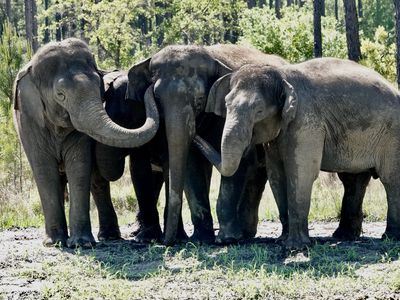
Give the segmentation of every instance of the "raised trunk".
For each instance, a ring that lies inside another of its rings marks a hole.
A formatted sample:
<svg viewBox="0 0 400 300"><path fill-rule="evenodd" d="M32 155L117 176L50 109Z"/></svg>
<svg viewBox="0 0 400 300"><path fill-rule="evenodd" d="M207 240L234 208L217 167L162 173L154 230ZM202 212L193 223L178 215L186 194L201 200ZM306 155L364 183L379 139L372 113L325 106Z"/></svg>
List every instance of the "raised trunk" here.
<svg viewBox="0 0 400 300"><path fill-rule="evenodd" d="M157 108L154 99L152 88L152 86L146 91L145 98L145 105L147 118L146 121L142 127L135 129L127 129L114 123L107 114L100 101L91 101L90 104L83 107L79 107L77 112L74 112L70 114L72 122L76 129L85 133L101 143L115 147L128 148L138 147L150 141L157 132L159 124L159 117Z"/></svg>
<svg viewBox="0 0 400 300"><path fill-rule="evenodd" d="M165 229L165 234L164 243L167 245L171 245L175 242L176 238L181 209L182 209L182 201L184 182L188 151L194 134L190 128L190 124L194 124L194 115L189 113L190 117L187 118L188 112L179 110L169 107L163 107L165 116L166 135L167 135L169 158L169 193L167 217Z"/></svg>

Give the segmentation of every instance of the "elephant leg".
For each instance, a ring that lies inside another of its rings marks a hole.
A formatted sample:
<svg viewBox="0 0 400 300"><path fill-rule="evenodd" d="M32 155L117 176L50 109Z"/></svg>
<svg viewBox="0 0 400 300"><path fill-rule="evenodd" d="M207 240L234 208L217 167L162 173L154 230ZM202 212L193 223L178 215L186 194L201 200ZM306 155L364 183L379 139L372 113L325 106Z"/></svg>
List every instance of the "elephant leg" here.
<svg viewBox="0 0 400 300"><path fill-rule="evenodd" d="M212 166L192 145L188 158L186 178L184 189L186 197L188 201L191 213L191 219L194 226L194 232L190 239L194 241L209 242L214 242L215 237L214 236L213 223L210 206L209 195Z"/></svg>
<svg viewBox="0 0 400 300"><path fill-rule="evenodd" d="M116 240L121 239L121 234L119 228L117 216L112 203L110 189L110 183L100 175L99 171L96 166L93 169L91 179L91 192L96 205L98 211L99 225L99 231L97 236L99 241L112 240Z"/></svg>
<svg viewBox="0 0 400 300"><path fill-rule="evenodd" d="M400 187L398 183L398 176L400 168L400 163L397 150L395 153L386 153L385 160L388 163L383 163L380 170L377 170L378 175L385 189L387 197L388 208L387 209L387 223L385 232L381 238L388 238L393 239L400 240ZM396 150L400 149L398 146Z"/></svg>
<svg viewBox="0 0 400 300"><path fill-rule="evenodd" d="M221 176L221 180L219 193L217 201L217 215L219 223L219 232L215 243L224 244L236 243L244 238L241 225L238 218L238 208L244 193L244 182L246 181L247 169L248 166L246 161L242 160L237 171L234 175L229 177Z"/></svg>
<svg viewBox="0 0 400 300"><path fill-rule="evenodd" d="M66 173L69 184L70 196L70 211L69 216L70 236L67 242L68 247L74 247L78 246L87 247L91 247L96 243L91 231L90 214L90 188L92 161L91 152L91 141L89 137L78 132L74 132L68 137L63 146L63 158Z"/></svg>
<svg viewBox="0 0 400 300"><path fill-rule="evenodd" d="M167 223L169 204L169 179L168 172L169 168L168 163L164 163L166 164L163 164L163 170L165 186L165 197L166 201L163 218L164 216L164 234L166 229ZM185 242L188 240L188 236L185 231L184 228L182 216L182 212L179 213L178 219L176 240L179 242Z"/></svg>
<svg viewBox="0 0 400 300"><path fill-rule="evenodd" d="M49 136L43 136L42 132L35 131L36 128L32 125L31 127L25 126L33 130L27 132L20 130L20 137L30 164L40 197L42 207L45 220L45 232L46 236L43 243L46 246L58 245L65 246L68 238L68 232L64 208L64 194L65 186L62 181L62 177L59 171L59 164L52 151L52 145L48 145Z"/></svg>
<svg viewBox="0 0 400 300"><path fill-rule="evenodd" d="M283 241L287 238L289 231L288 199L287 198L287 186L286 175L284 170L284 166L279 152L278 146L276 141L275 141L265 145L266 163L266 168L270 185L272 191L278 208L280 221L282 226L282 231L281 235L278 239L278 241Z"/></svg>
<svg viewBox="0 0 400 300"><path fill-rule="evenodd" d="M244 238L252 238L257 234L258 218L258 211L263 192L268 178L265 166L265 155L262 145L258 149L256 148L247 155L248 157L249 168L247 173L244 192L239 205L238 214L238 218L241 225Z"/></svg>
<svg viewBox="0 0 400 300"><path fill-rule="evenodd" d="M310 243L308 228L308 218L310 207L311 193L313 184L319 173L322 158L324 137L316 132L303 132L295 132L296 137L285 145L286 146L284 155L285 159L284 164L287 177L288 213L289 211L289 232L288 237L284 242L286 247L291 248L301 248Z"/></svg>
<svg viewBox="0 0 400 300"><path fill-rule="evenodd" d="M344 240L354 240L361 236L363 215L362 208L362 204L366 189L370 180L371 176L370 172L366 172L357 174L343 173L338 173L338 176L342 182L344 187L344 196L343 196L339 226L333 234L333 237Z"/></svg>
<svg viewBox="0 0 400 300"><path fill-rule="evenodd" d="M157 204L160 191L164 181L163 174L159 172L152 171L150 159L146 149L136 149L130 157L130 171L132 182L134 186L139 208L137 216L137 220L139 227L133 234L136 241L143 242L160 241L162 236L161 229L159 222L159 217L157 209Z"/></svg>

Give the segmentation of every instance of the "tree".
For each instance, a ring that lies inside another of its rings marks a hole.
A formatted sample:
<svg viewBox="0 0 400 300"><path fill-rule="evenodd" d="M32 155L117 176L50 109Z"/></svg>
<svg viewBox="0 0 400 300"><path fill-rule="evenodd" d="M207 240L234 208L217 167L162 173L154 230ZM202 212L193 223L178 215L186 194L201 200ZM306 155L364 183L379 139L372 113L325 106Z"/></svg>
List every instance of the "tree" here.
<svg viewBox="0 0 400 300"><path fill-rule="evenodd" d="M336 20L340 19L339 18L338 13L338 0L334 0L334 11Z"/></svg>
<svg viewBox="0 0 400 300"><path fill-rule="evenodd" d="M38 48L37 33L37 26L36 13L37 11L36 4L35 0L24 0L25 8L25 25L26 37L35 53Z"/></svg>
<svg viewBox="0 0 400 300"><path fill-rule="evenodd" d="M346 32L348 55L349 59L353 60L357 62L361 59L360 41L359 34L359 28L355 0L344 0L344 8L345 16Z"/></svg>
<svg viewBox="0 0 400 300"><path fill-rule="evenodd" d="M277 18L280 19L281 17L280 9L281 5L281 1L279 0L275 0L275 13Z"/></svg>
<svg viewBox="0 0 400 300"><path fill-rule="evenodd" d="M314 57L322 57L322 42L321 23L321 19L323 7L323 0L314 0Z"/></svg>
<svg viewBox="0 0 400 300"><path fill-rule="evenodd" d="M361 19L363 16L363 11L362 0L358 0L357 3L358 11L358 15Z"/></svg>
<svg viewBox="0 0 400 300"><path fill-rule="evenodd" d="M399 89L400 87L400 0L394 0L395 9L396 23L396 27L395 25L396 31L396 58L397 66L396 64L397 82Z"/></svg>

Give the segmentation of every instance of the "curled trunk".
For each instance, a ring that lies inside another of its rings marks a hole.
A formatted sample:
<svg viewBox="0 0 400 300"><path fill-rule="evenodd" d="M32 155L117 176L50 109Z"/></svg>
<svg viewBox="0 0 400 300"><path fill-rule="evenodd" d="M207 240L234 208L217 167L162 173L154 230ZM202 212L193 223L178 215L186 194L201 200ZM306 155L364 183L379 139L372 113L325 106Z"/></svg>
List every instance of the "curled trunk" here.
<svg viewBox="0 0 400 300"><path fill-rule="evenodd" d="M79 111L75 113L71 113L71 121L77 130L84 132L96 140L104 144L115 147L128 148L138 147L150 141L155 135L158 129L159 123L159 114L155 102L152 87L151 85L146 92L145 96L146 120L142 127L135 129L127 129L114 123L107 114L100 101L90 101L90 104L85 104L85 107L79 107Z"/></svg>

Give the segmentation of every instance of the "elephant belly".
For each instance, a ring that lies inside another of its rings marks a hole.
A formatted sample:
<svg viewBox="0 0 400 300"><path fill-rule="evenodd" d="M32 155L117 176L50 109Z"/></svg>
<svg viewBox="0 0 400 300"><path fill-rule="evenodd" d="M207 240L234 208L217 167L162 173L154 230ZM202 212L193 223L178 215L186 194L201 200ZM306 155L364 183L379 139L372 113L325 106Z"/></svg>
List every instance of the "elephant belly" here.
<svg viewBox="0 0 400 300"><path fill-rule="evenodd" d="M357 173L362 172L376 168L377 159L380 155L379 147L381 136L377 139L375 136L364 134L361 132L353 131L340 139L334 138L327 138L325 141L321 165L321 170L333 172L340 172Z"/></svg>

